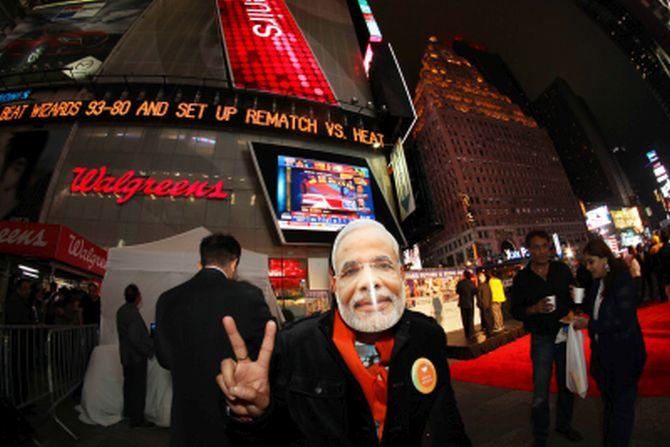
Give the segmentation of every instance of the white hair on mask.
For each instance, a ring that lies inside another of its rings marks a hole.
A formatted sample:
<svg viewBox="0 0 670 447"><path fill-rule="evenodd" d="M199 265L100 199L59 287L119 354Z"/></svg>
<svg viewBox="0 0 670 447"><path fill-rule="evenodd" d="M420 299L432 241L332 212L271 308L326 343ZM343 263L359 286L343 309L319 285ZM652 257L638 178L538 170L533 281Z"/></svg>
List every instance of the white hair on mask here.
<svg viewBox="0 0 670 447"><path fill-rule="evenodd" d="M337 274L336 255L339 246L346 237L352 232L359 229L367 227L374 227L382 234L389 239L392 244L395 253L400 260L400 248L398 243L394 236L388 231L384 225L377 221L366 219L360 219L351 222L340 230L333 244L331 255L331 262L334 273Z"/></svg>

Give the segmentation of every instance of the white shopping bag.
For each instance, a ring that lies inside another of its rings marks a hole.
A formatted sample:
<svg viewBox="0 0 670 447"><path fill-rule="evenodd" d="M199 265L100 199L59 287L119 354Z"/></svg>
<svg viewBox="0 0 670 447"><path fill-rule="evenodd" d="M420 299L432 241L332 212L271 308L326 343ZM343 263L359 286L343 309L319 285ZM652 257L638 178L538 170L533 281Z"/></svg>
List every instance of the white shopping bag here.
<svg viewBox="0 0 670 447"><path fill-rule="evenodd" d="M569 390L585 399L588 389L588 381L583 344L583 336L581 331L575 331L571 324L568 329L567 339L566 368L566 382Z"/></svg>

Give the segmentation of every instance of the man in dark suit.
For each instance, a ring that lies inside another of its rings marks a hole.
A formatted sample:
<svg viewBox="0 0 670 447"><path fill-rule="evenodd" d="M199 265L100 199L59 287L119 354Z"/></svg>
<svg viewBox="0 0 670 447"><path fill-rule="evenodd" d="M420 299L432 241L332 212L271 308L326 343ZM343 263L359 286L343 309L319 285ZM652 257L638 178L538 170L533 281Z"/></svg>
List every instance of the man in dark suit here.
<svg viewBox="0 0 670 447"><path fill-rule="evenodd" d="M123 388L124 400L124 416L129 417L131 427L148 427L153 425L144 419L145 400L147 381L147 359L153 357L153 344L144 321L138 309L142 296L136 284L131 284L126 287L124 295L126 302L117 312L116 316L121 362L123 366L124 384Z"/></svg>
<svg viewBox="0 0 670 447"><path fill-rule="evenodd" d="M477 289L472 280L472 275L468 270L464 271L462 279L457 283L456 290L459 298L458 305L460 309L464 331L465 338L471 340L474 335L474 299L477 293Z"/></svg>
<svg viewBox="0 0 670 447"><path fill-rule="evenodd" d="M162 294L157 303L156 312L156 347L159 363L171 371L173 383L173 395L171 419L171 446L231 446L224 427L225 406L224 397L214 380L219 371L221 359L233 357L230 342L221 322L225 315L234 316L238 324L240 333L249 347L250 356L255 357L260 347L265 325L271 316L261 290L245 282L235 281L241 250L239 243L230 235L214 234L201 240L200 249L202 269L190 280Z"/></svg>

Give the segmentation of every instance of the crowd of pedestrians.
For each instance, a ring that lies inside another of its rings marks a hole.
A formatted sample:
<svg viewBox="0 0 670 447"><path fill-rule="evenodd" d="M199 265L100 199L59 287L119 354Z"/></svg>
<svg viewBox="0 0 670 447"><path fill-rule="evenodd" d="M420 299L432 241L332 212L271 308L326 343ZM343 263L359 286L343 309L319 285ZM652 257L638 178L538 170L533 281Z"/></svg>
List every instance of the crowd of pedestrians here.
<svg viewBox="0 0 670 447"><path fill-rule="evenodd" d="M59 286L54 282L45 285L41 282L22 276L16 276L10 283L5 306L4 323L8 325L84 325L93 324L100 325L100 297L97 284L93 282L83 282L76 287Z"/></svg>

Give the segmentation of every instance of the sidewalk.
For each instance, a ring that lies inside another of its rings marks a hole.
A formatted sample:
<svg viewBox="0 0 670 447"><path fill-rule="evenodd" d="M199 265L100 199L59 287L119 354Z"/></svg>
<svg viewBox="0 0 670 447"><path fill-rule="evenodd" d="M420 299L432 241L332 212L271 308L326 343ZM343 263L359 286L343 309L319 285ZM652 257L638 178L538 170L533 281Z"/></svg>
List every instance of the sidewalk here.
<svg viewBox="0 0 670 447"><path fill-rule="evenodd" d="M529 445L531 440L529 423L530 401L531 396L529 392L501 389L455 381L454 387L466 428L474 445L478 447L523 447ZM67 399L58 409L59 416L81 439L77 442L70 438L52 419L38 426L38 440L43 446L84 447L154 447L169 446L169 430L160 428L142 429L130 429L126 423L120 423L111 427L89 426L78 421L73 399ZM670 413L670 398L643 398L638 401L635 434L631 445L635 447L667 447L670 443L670 425L667 418ZM555 436L550 437L549 446L556 447L580 446L593 447L600 445L600 401L596 398L576 399L574 425L584 436L584 440L576 445Z"/></svg>

